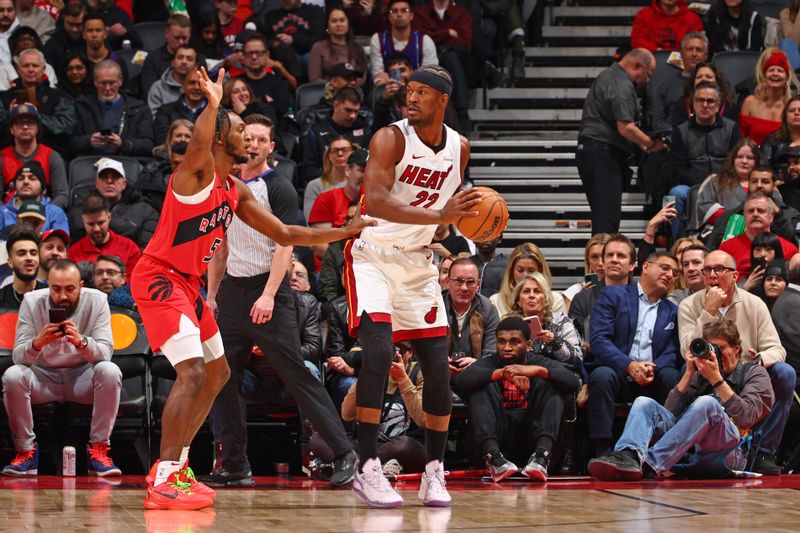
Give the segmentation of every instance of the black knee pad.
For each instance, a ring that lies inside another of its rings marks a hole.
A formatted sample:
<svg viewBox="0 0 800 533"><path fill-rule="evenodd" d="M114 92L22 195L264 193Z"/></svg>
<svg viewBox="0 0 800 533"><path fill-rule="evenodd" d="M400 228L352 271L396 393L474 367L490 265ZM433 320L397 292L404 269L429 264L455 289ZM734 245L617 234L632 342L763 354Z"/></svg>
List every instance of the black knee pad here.
<svg viewBox="0 0 800 533"><path fill-rule="evenodd" d="M386 382L394 355L394 348L392 342L392 327L390 323L373 322L365 312L359 325L358 338L363 351L362 360L362 366L359 374L356 392L356 400L359 407L382 409L386 388Z"/></svg>
<svg viewBox="0 0 800 533"><path fill-rule="evenodd" d="M450 379L447 344L445 336L425 339L418 339L411 342L424 378L423 399L423 409L426 413L436 416L447 416L451 414L452 400L452 393L450 387Z"/></svg>

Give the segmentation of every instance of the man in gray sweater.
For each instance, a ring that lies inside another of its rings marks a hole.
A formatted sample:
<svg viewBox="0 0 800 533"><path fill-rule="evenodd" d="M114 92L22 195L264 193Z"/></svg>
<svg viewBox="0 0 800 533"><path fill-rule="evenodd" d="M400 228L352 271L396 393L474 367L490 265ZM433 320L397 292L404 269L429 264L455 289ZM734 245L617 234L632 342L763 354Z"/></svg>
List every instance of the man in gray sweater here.
<svg viewBox="0 0 800 533"><path fill-rule="evenodd" d="M716 477L730 470L742 470L746 464L745 452L739 445L740 439L746 436L767 416L775 400L767 369L755 363L743 364L740 359L742 345L737 327L731 319L705 323L702 337L715 348L704 356L691 349L685 355L686 363L684 375L670 393L663 407L647 396L637 398L631 409L622 435L611 454L591 460L587 468L592 476L603 481L639 480L645 467L659 477L666 477L673 468L699 476Z"/></svg>
<svg viewBox="0 0 800 533"><path fill-rule="evenodd" d="M38 471L38 447L33 430L32 404L73 402L93 405L92 421L87 449L87 465L89 473L98 476L122 475L109 456L109 441L119 406L122 374L118 366L111 361L113 342L109 308L106 295L98 290L83 287L79 267L71 260L61 259L51 267L48 277L49 288L26 293L22 303L12 357L14 364L2 376L3 398L17 455L2 471L6 475L36 475Z"/></svg>

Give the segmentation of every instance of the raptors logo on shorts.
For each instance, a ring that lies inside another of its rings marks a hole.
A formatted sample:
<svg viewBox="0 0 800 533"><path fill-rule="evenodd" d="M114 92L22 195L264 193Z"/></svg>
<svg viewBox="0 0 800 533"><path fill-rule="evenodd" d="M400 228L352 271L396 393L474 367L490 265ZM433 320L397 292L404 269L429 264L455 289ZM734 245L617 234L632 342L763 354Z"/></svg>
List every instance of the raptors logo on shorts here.
<svg viewBox="0 0 800 533"><path fill-rule="evenodd" d="M155 277L153 283L148 286L148 292L152 301L158 301L163 302L171 296L173 292L173 282L167 276L160 275Z"/></svg>

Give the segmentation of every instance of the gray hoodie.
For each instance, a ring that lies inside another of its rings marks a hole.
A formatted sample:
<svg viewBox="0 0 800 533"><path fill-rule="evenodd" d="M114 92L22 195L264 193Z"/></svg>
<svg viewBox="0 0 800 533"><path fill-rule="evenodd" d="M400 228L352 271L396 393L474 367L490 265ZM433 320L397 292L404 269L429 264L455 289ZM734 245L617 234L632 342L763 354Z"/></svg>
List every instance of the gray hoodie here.
<svg viewBox="0 0 800 533"><path fill-rule="evenodd" d="M52 342L38 351L33 349L32 340L49 321L49 310L53 307L50 300L50 289L46 288L26 293L18 315L18 323L12 357L14 364L35 365L45 368L74 368L85 364L111 360L113 349L113 340L110 322L110 311L106 294L98 290L89 288L81 288L77 307L68 319L75 323L80 334L86 337L88 344L82 351L63 338Z"/></svg>
<svg viewBox="0 0 800 533"><path fill-rule="evenodd" d="M182 84L174 79L173 74L173 68L171 66L165 70L160 79L151 86L148 92L147 99L147 103L154 117L157 110L162 105L176 101L181 97L183 91Z"/></svg>

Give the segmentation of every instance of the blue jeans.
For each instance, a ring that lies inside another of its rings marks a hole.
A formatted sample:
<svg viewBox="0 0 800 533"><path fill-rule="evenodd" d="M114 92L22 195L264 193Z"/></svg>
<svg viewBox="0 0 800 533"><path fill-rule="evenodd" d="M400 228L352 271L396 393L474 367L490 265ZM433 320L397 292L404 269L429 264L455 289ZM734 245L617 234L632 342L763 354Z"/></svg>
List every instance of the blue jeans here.
<svg viewBox="0 0 800 533"><path fill-rule="evenodd" d="M623 434L615 446L615 451L630 449L636 451L642 461L646 463L659 475L668 472L688 454L687 462L693 464L704 463L703 459L713 455L725 454L724 464L733 469L743 469L747 459L738 445L740 438L739 431L716 398L709 396L699 396L677 420L671 412L651 398L641 396L636 399L628 416ZM651 446L653 440L657 441Z"/></svg>
<svg viewBox="0 0 800 533"><path fill-rule="evenodd" d="M677 217L672 222L672 231L673 239L676 239L680 237L682 220L687 210L688 196L690 187L686 185L675 185L669 192L669 194L675 196L676 200L675 206L677 213Z"/></svg>
<svg viewBox="0 0 800 533"><path fill-rule="evenodd" d="M775 399L772 408L762 424L763 437L758 450L772 456L776 453L781 441L783 432L789 416L797 376L793 367L786 362L778 362L767 369L770 377Z"/></svg>

